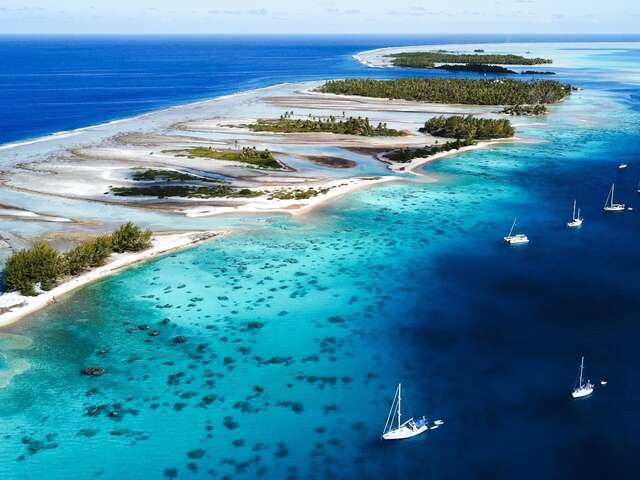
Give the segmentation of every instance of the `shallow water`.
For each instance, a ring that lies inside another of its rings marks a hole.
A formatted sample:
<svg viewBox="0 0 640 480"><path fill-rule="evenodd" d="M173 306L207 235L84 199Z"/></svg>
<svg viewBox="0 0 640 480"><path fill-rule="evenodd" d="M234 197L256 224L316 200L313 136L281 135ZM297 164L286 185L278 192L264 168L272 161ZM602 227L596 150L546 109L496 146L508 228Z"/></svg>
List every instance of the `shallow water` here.
<svg viewBox="0 0 640 480"><path fill-rule="evenodd" d="M620 51L562 50L586 68L562 74L586 89L567 100L540 126L530 119L517 132L540 143L507 145L448 158L425 167L428 177L376 187L344 197L309 216L293 219L277 216L246 222L240 233L132 269L88 287L6 331L30 338L33 344L16 350L0 339L3 372L9 362L26 361L30 367L0 391L1 433L0 478L77 478L387 478L409 468L417 478L633 478L637 467L639 411L637 378L640 290L636 277L640 258L637 211L609 217L600 212L610 183L615 180L621 201L635 205L640 117L638 85L630 82L640 63L640 49ZM420 437L393 445L378 441L395 385L403 382L403 413L446 421L443 426ZM569 400L581 354L585 354L587 374L596 383L605 376L610 382L584 401ZM500 241L515 215L532 242L526 247L506 248ZM586 215L583 228L574 232L563 226L575 197ZM79 375L81 367L102 366L106 372L98 378ZM623 173L616 168L623 160L631 164Z"/></svg>

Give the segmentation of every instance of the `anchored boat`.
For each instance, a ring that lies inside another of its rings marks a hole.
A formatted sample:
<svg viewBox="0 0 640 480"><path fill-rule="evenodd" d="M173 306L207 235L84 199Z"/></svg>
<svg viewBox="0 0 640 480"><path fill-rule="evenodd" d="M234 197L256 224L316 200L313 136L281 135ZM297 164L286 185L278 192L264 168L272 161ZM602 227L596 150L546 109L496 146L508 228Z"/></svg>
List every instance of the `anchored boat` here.
<svg viewBox="0 0 640 480"><path fill-rule="evenodd" d="M571 221L567 222L567 226L571 228L576 228L581 226L583 222L583 218L580 215L580 209L577 210L577 215L576 212L576 200L574 200L572 217Z"/></svg>
<svg viewBox="0 0 640 480"><path fill-rule="evenodd" d="M593 393L594 387L592 383L588 379L585 383L583 380L584 360L584 356L582 356L581 361L579 377L578 384L574 389L572 393L573 398L580 398L588 396Z"/></svg>
<svg viewBox="0 0 640 480"><path fill-rule="evenodd" d="M416 421L412 418L402 423L401 418L401 384L398 384L382 435L382 439L387 440L395 440L404 439L416 436L428 430L427 422L424 416ZM397 424L394 429L396 419L397 417Z"/></svg>
<svg viewBox="0 0 640 480"><path fill-rule="evenodd" d="M510 245L519 244L524 244L529 243L528 237L524 234L514 234L515 229L517 221L517 216L514 220L508 235L503 237L505 242Z"/></svg>
<svg viewBox="0 0 640 480"><path fill-rule="evenodd" d="M604 212L617 212L624 211L626 204L614 203L614 194L615 184L612 183L612 185L603 208Z"/></svg>

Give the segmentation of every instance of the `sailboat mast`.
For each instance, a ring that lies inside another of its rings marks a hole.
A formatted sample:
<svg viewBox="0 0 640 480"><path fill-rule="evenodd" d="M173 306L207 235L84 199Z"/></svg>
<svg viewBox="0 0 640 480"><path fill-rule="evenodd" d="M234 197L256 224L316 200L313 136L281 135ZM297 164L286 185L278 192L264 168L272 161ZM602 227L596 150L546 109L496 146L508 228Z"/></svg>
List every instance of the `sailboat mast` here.
<svg viewBox="0 0 640 480"><path fill-rule="evenodd" d="M584 356L582 356L581 359L580 375L579 380L579 387L582 387L582 383L584 362Z"/></svg>
<svg viewBox="0 0 640 480"><path fill-rule="evenodd" d="M614 191L615 185L616 184L612 183L611 194L611 206L613 206L614 200Z"/></svg>
<svg viewBox="0 0 640 480"><path fill-rule="evenodd" d="M572 220L575 220L576 218L576 200L574 199L573 209Z"/></svg>
<svg viewBox="0 0 640 480"><path fill-rule="evenodd" d="M401 423L401 384L398 384L398 409L397 413L398 421L398 427L400 427Z"/></svg>
<svg viewBox="0 0 640 480"><path fill-rule="evenodd" d="M513 222L512 225L511 230L510 228L509 235L507 236L511 237L513 233L517 220L517 217L515 217Z"/></svg>

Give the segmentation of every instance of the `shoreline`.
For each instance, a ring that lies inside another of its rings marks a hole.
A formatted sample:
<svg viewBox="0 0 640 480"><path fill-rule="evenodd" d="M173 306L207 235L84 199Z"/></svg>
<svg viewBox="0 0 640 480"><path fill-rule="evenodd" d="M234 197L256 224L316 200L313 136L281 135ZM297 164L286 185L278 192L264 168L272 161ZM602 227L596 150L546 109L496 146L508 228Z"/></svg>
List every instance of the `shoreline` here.
<svg viewBox="0 0 640 480"><path fill-rule="evenodd" d="M148 249L141 252L133 252L121 254L113 254L105 265L101 266L77 276L69 278L50 290L35 296L24 296L16 292L8 292L0 295L0 328L6 327L15 323L21 319L57 302L58 298L82 287L128 268L176 251L181 250L227 235L229 231L192 231L173 234L156 234L152 240L152 246Z"/></svg>
<svg viewBox="0 0 640 480"><path fill-rule="evenodd" d="M276 84L244 90L233 93L216 96L177 104L152 110L142 113L88 125L86 126L55 132L34 137L28 137L4 143L0 143L0 151L5 150L9 150L26 146L73 137L86 132L146 118L167 112L171 112L182 109L187 109L214 102L239 97L282 87L287 85L312 83L316 81L302 81L300 82L281 82ZM3 169L0 164L0 171Z"/></svg>
<svg viewBox="0 0 640 480"><path fill-rule="evenodd" d="M535 41L517 42L507 42L503 43L493 42L453 43L421 44L415 44L402 46L384 47L360 51L352 55L351 58L363 65L369 68L397 68L392 65L390 60L384 60L386 55L404 52L427 51L442 49L458 51L463 51L469 53L476 47L481 47L498 51L506 49L520 49L523 47L530 47L541 44ZM582 42L578 41L568 42L559 41L546 44L548 45L559 45L574 46L582 48L594 44L611 46L613 48L624 48L629 45L637 45L638 41L601 41L603 42L592 41ZM561 62L554 61L555 67L566 67L567 65ZM527 50L531 50L534 48L526 48L524 54Z"/></svg>
<svg viewBox="0 0 640 480"><path fill-rule="evenodd" d="M478 150L501 144L520 143L525 143L525 140L518 137L513 137L511 138L506 138L493 140L479 141L478 143L460 148L437 153L427 157L417 157L406 163L389 163L389 169L393 171L408 173L418 176L427 176L424 174L416 170L431 161L470 151Z"/></svg>
<svg viewBox="0 0 640 480"><path fill-rule="evenodd" d="M378 177L357 177L346 179L335 180L329 191L307 199L275 200L269 200L244 204L239 206L192 207L177 211L188 217L195 218L237 213L256 214L283 213L295 216L310 212L323 205L329 201L355 191L371 187L379 184L402 180L400 176L382 176Z"/></svg>

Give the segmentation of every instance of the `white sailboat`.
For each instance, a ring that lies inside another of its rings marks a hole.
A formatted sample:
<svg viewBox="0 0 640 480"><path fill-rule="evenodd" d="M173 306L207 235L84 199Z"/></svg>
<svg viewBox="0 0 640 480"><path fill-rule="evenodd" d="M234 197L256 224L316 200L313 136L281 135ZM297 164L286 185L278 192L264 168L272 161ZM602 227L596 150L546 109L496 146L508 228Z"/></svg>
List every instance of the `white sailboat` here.
<svg viewBox="0 0 640 480"><path fill-rule="evenodd" d="M618 203L614 203L614 192L615 184L612 183L612 185L603 208L604 212L617 212L624 211L626 205Z"/></svg>
<svg viewBox="0 0 640 480"><path fill-rule="evenodd" d="M585 397L593 393L594 387L592 383L588 380L585 382L583 382L584 358L582 355L581 360L580 371L579 376L579 380L577 385L574 389L572 393L573 398L580 398Z"/></svg>
<svg viewBox="0 0 640 480"><path fill-rule="evenodd" d="M627 163L622 163L620 164L619 164L618 168L621 170L626 169L628 165Z"/></svg>
<svg viewBox="0 0 640 480"><path fill-rule="evenodd" d="M581 226L583 222L583 218L580 215L580 209L577 210L577 215L576 212L576 200L574 200L572 217L571 221L567 222L567 226L571 228L576 228Z"/></svg>
<svg viewBox="0 0 640 480"><path fill-rule="evenodd" d="M416 436L428 430L428 425L424 416L416 421L412 418L403 423L401 420L401 384L398 384L385 426L381 437L385 440L395 440L404 439ZM397 417L397 425L394 424Z"/></svg>
<svg viewBox="0 0 640 480"><path fill-rule="evenodd" d="M514 234L515 229L517 221L517 216L514 220L508 235L503 237L505 242L510 245L519 244L524 244L529 243L528 237L524 234Z"/></svg>

